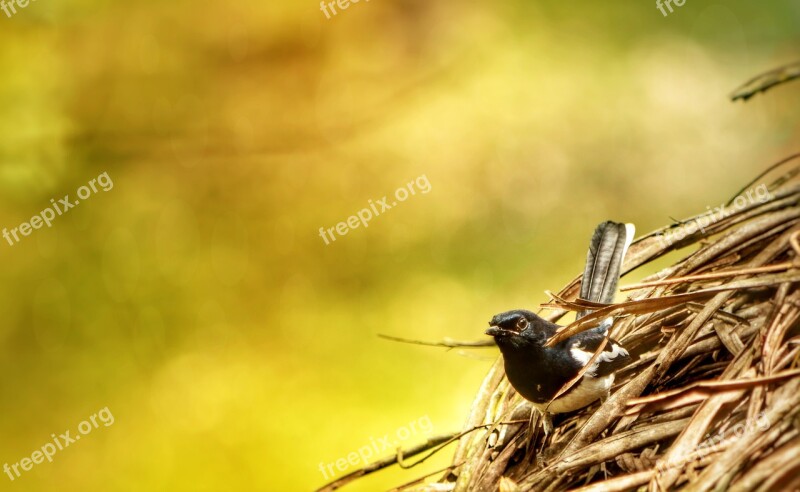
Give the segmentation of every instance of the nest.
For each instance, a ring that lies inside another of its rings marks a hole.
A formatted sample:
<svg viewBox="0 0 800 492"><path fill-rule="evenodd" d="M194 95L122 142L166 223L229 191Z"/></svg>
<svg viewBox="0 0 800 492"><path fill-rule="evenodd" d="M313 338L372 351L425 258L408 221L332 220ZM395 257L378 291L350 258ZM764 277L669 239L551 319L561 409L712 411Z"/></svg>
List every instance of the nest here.
<svg viewBox="0 0 800 492"><path fill-rule="evenodd" d="M502 358L496 361L480 387L462 432L438 437L357 470L319 489L327 492L388 466L412 467L405 460L428 451L415 465L449 444L458 443L450 467L394 489L424 491L625 491L629 490L750 491L800 491L800 237L800 170L797 166L769 184L754 185L763 175L744 188L730 203L641 237L630 247L622 269L628 274L674 251L680 260L629 289L628 301L611 305L591 304L576 298L580 290L580 276L551 298L544 317L555 322L571 311L591 309L595 312L563 328L555 337L562 339L595 325L602 317L616 317L611 333L638 360L616 374L616 383L608 400L556 418L554 432L545 436L537 416L505 379ZM773 86L800 77L799 63L757 77L735 92L733 99L746 99ZM473 347L487 344L447 342L435 344L446 347ZM799 153L769 168L769 173L800 158Z"/></svg>
<svg viewBox="0 0 800 492"><path fill-rule="evenodd" d="M728 204L647 235L632 244L624 261L623 272L632 272L673 251L685 254L674 264L628 289L628 301L603 306L578 299L580 276L545 304L546 318L556 322L571 311L595 310L561 330L554 338L563 339L595 325L608 315L617 319L609 334L637 357L635 362L618 372L610 398L575 412L555 417L553 434L544 435L538 416L504 378L502 358L496 361L481 385L462 432L437 437L351 473L319 489L327 492L388 466L412 467L453 442L458 442L450 467L394 489L421 491L625 491L629 490L750 491L800 491L800 248L800 166L767 185L749 185ZM450 341L433 345L449 347L486 345ZM428 451L427 455L412 465L405 460ZM791 163L799 154L772 167Z"/></svg>
<svg viewBox="0 0 800 492"><path fill-rule="evenodd" d="M528 405L504 378L502 360L496 362L486 377L473 404L450 467L437 483L411 486L407 490L543 490L617 491L632 490L800 490L800 233L800 186L795 179L798 168L768 186L749 187L728 205L659 230L633 243L625 260L624 271L631 272L672 251L691 251L676 263L632 287L628 301L604 307L574 300L581 287L578 277L543 307L553 310L547 318L555 322L567 313L592 307L597 311L566 327L556 336L569 337L607 316L618 317L611 334L639 359L619 373L609 399L555 420L555 431L546 437Z"/></svg>

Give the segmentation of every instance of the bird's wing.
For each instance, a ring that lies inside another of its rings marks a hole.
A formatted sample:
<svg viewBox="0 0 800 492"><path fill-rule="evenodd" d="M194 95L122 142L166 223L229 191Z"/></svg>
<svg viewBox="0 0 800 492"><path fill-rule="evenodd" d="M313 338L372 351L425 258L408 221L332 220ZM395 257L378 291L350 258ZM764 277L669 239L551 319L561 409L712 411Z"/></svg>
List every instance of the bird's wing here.
<svg viewBox="0 0 800 492"><path fill-rule="evenodd" d="M627 350L614 340L609 338L601 353L588 369L587 373L597 377L602 377L612 373L630 363L632 359ZM602 325L595 329L586 331L570 339L569 349L572 356L583 364L587 364L599 347L603 340L607 335L607 328Z"/></svg>
<svg viewBox="0 0 800 492"><path fill-rule="evenodd" d="M612 302L617 289L622 262L635 233L635 227L631 224L625 224L607 221L600 224L594 232L588 253L584 272L582 278L580 296L583 299L594 302L607 304ZM578 319L590 312L586 310L578 313Z"/></svg>

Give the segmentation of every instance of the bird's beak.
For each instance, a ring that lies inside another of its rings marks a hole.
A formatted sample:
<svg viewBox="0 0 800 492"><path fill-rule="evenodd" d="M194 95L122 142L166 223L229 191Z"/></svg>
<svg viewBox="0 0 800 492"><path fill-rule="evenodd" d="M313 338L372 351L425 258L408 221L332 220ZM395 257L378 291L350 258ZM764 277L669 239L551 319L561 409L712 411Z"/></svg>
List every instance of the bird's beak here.
<svg viewBox="0 0 800 492"><path fill-rule="evenodd" d="M516 334L515 332L508 330L496 326L492 326L486 330L484 334L495 337L500 336L511 336Z"/></svg>

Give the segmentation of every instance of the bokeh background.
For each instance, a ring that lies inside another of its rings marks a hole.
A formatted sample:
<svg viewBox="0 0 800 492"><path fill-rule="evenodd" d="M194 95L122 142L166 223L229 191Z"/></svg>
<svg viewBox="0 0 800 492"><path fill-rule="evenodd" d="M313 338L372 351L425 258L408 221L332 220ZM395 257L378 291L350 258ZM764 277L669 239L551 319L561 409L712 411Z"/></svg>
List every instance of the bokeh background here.
<svg viewBox="0 0 800 492"><path fill-rule="evenodd" d="M481 339L486 322L496 311L536 306L580 271L593 226L606 218L635 221L641 233L720 204L765 167L799 148L800 84L788 84L744 103L731 103L726 95L753 75L800 58L800 3L794 0L705 2L690 0L665 18L651 2L581 1L362 0L328 20L316 0L188 1L37 0L10 18L0 11L0 227L15 227L105 171L115 183L13 246L0 241L0 463L14 463L106 406L116 419L12 482L0 474L0 490L141 491L309 490L325 483L319 468L419 419L429 418L433 429L412 435L403 445L461 428L471 400L497 351L488 348L466 353L392 343L378 338L378 332L419 339ZM432 187L327 246L317 234L423 174ZM447 465L451 449L416 469L382 471L344 490L384 490Z"/></svg>

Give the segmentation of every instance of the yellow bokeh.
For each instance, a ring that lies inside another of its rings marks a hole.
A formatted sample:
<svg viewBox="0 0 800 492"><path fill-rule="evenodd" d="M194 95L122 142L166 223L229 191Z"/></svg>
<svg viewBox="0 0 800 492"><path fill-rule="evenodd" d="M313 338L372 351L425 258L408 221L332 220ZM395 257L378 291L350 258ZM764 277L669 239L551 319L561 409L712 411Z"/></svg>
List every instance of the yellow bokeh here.
<svg viewBox="0 0 800 492"><path fill-rule="evenodd" d="M535 308L580 271L591 231L603 219L634 221L642 233L722 203L766 166L798 149L800 86L790 83L744 103L731 103L727 94L751 76L797 58L799 11L795 1L706 3L688 2L665 18L652 3L524 1L479 2L362 0L328 19L316 1L239 2L36 0L9 17L0 9L0 198L0 228L14 229L106 171L114 188L98 192L18 241L0 239L3 291L0 300L0 387L0 465L18 463L51 439L107 406L116 419L13 481L1 474L2 490L192 491L311 490L325 483L324 467L426 418L432 428L409 433L404 446L460 429L481 379L498 353L493 348L461 352L398 344L378 338L379 333L417 339L480 339L492 314L514 308ZM430 192L414 194L327 244L319 235L371 205L424 175ZM343 490L383 491L449 465L449 448L415 470L386 469ZM350 462L336 477L358 468Z"/></svg>

